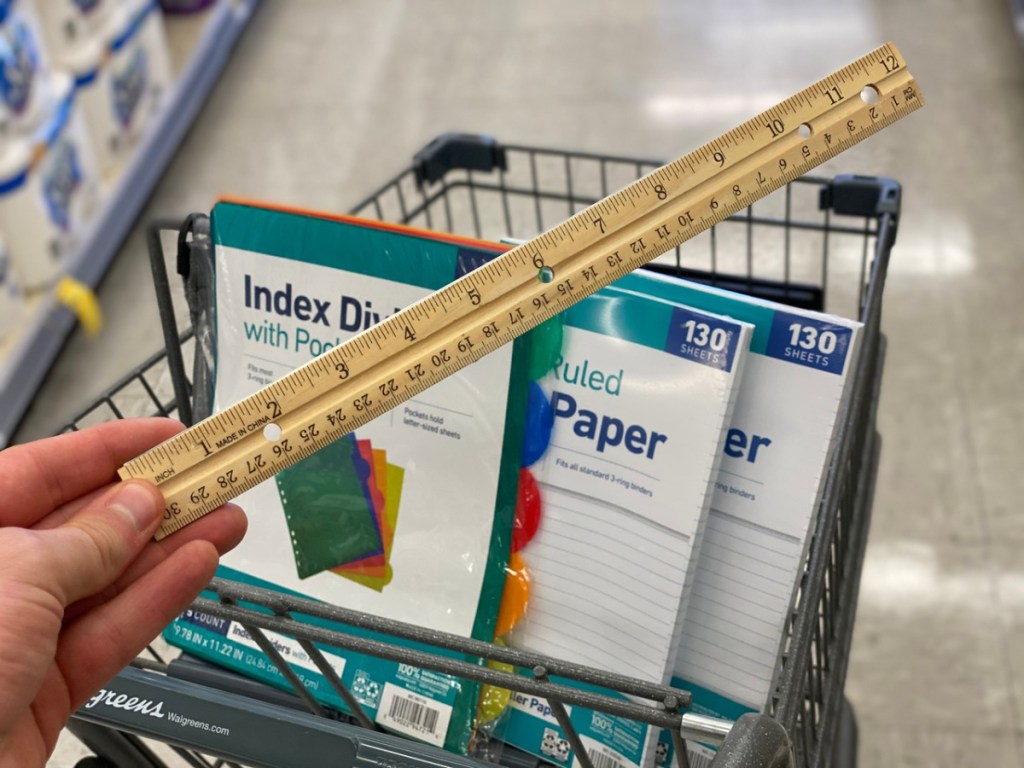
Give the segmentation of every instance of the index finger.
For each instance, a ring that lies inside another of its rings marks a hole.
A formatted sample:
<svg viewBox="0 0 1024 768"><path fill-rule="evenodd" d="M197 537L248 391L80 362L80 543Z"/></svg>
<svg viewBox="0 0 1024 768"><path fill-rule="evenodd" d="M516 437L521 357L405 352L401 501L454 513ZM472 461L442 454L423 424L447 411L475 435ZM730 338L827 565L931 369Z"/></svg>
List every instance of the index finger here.
<svg viewBox="0 0 1024 768"><path fill-rule="evenodd" d="M184 425L174 420L163 418L139 418L113 421L59 436L8 448L0 453L0 526L30 526L58 507L117 479L117 469L129 460L181 431Z"/></svg>

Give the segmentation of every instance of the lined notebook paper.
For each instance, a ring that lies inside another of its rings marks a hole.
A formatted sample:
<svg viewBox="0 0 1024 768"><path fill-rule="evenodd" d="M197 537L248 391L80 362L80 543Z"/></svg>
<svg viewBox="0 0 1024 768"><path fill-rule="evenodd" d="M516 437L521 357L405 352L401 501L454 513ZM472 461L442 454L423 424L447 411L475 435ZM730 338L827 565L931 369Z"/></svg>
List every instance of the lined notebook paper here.
<svg viewBox="0 0 1024 768"><path fill-rule="evenodd" d="M665 661L676 627L691 542L689 538L595 499L573 494L542 483L545 520L529 548L528 557L535 584L529 609L528 630L519 640L521 644L560 658L647 679L664 675ZM621 648L631 648L630 654L622 654Z"/></svg>
<svg viewBox="0 0 1024 768"><path fill-rule="evenodd" d="M775 665L779 641L778 632L779 618L786 616L793 587L793 566L802 556L802 542L794 537L783 536L712 508L703 540L694 588L684 621L681 647L685 648L686 672L703 680L705 686L718 690L731 690L741 702L763 701L767 695L766 680L770 681Z"/></svg>

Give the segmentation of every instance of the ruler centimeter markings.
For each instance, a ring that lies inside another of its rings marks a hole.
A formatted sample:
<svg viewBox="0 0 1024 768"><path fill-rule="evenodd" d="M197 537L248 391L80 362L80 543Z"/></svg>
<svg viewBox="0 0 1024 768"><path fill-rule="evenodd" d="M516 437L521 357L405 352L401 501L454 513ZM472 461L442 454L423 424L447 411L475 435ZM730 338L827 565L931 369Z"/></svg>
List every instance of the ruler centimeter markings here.
<svg viewBox="0 0 1024 768"><path fill-rule="evenodd" d="M123 479L142 478L158 484L167 506L157 538L163 538L333 441L363 425L636 268L735 213L923 105L922 98L901 54L889 43L700 148L646 176L338 346L250 396L130 461L118 472Z"/></svg>

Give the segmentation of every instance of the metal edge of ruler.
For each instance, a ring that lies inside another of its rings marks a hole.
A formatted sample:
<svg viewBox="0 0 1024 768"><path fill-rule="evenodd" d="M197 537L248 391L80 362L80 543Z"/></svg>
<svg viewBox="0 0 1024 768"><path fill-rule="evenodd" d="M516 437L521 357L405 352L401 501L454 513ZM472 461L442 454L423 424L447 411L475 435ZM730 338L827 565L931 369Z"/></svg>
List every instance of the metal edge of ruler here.
<svg viewBox="0 0 1024 768"><path fill-rule="evenodd" d="M902 56L890 42L714 140L651 173L311 361L273 383L128 462L119 472L122 479L143 478L156 483L165 496L165 516L156 538L162 538L378 416L636 268L717 223L922 106L922 98Z"/></svg>

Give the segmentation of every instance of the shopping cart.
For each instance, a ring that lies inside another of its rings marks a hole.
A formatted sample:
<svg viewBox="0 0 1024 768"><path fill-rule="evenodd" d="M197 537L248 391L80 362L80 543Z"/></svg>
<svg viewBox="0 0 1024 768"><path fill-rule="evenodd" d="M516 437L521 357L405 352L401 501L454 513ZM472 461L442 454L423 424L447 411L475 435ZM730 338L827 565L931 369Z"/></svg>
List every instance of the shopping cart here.
<svg viewBox="0 0 1024 768"><path fill-rule="evenodd" d="M147 715L144 708L84 707L69 727L110 765L164 765L150 739L168 744L185 764L314 766L477 766L481 763L376 730L317 650L331 644L546 697L564 728L566 704L602 710L672 729L679 755L684 737L721 745L712 768L855 765L857 725L843 691L880 447L875 418L886 343L880 332L882 295L900 207L899 184L878 177L843 176L832 179L802 178L646 267L795 305L860 317L866 326L854 388L841 421L812 540L779 651L774 689L761 714L745 715L733 724L688 714L689 694L557 660L539 657L223 581L210 585L217 599L198 599L193 610L242 623L295 689L290 694L191 659L142 658L120 674L112 688L139 702L159 702L208 726L184 728ZM658 161L505 145L486 137L446 133L417 153L409 166L352 209L353 214L482 238L530 237L661 165ZM148 414L175 415L188 424L207 413L209 323L202 313L210 277L208 219L197 215L184 222L156 222L150 227L149 242L166 346L73 423L69 430L113 418ZM296 638L350 707L350 716L325 709L311 697L265 635L266 630ZM371 641L295 621L297 612L458 651L471 660L498 659L532 671L532 676L511 675L474 663ZM164 229L178 229L177 268L184 278L193 330L178 327L160 235ZM531 756L481 740L475 756L519 768L547 765ZM627 701L556 685L547 680L550 674L597 684L632 697ZM583 767L592 768L584 750L576 750ZM566 737L579 746L571 726Z"/></svg>

